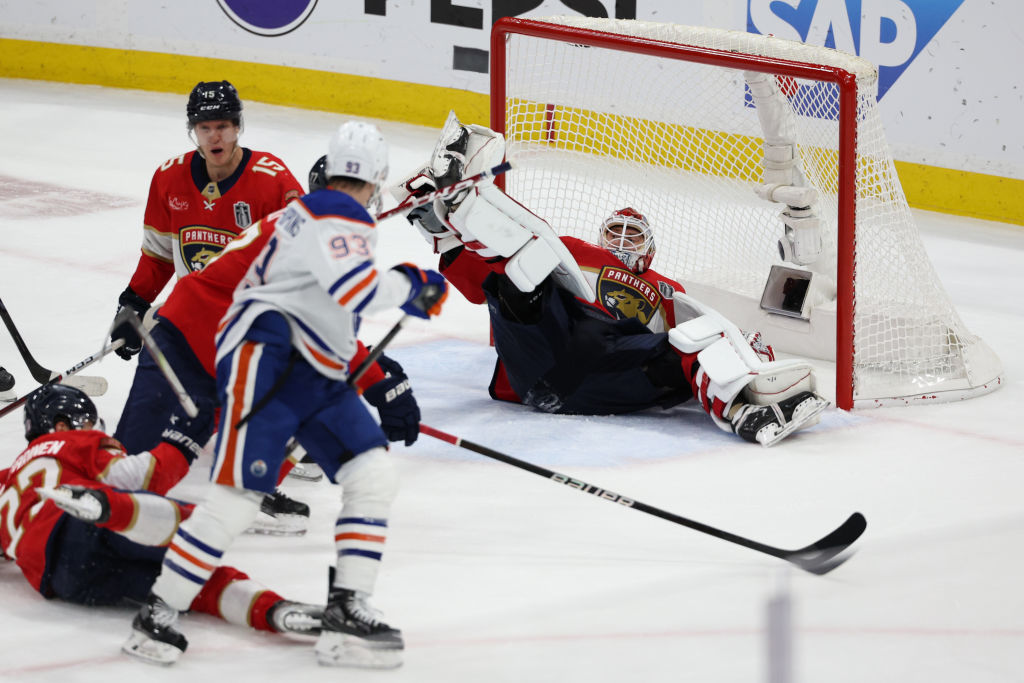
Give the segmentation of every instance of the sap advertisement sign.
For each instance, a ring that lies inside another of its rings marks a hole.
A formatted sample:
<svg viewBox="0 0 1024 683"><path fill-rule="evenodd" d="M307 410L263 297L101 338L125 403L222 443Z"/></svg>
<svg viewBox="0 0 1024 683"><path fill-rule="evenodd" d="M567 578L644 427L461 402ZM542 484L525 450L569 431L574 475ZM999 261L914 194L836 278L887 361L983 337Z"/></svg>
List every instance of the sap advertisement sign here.
<svg viewBox="0 0 1024 683"><path fill-rule="evenodd" d="M764 34L832 48L861 56L879 67L879 99L883 98L889 89L965 0L748 0L747 30L752 33Z"/></svg>

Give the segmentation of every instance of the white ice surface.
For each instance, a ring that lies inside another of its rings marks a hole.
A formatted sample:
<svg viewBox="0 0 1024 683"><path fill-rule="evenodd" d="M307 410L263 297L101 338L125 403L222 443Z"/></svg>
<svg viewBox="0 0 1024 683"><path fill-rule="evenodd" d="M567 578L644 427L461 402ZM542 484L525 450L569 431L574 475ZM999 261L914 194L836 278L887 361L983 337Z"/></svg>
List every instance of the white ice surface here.
<svg viewBox="0 0 1024 683"><path fill-rule="evenodd" d="M0 681L236 680L241 681L704 681L747 683L766 679L765 602L784 585L793 600L794 679L806 683L1024 681L1024 602L1020 569L1024 556L1024 454L1021 340L1024 336L1024 228L915 211L936 269L969 328L986 339L1004 362L1006 385L992 394L963 403L849 413L829 409L821 425L767 451L722 434L695 409L608 418L554 417L490 400L485 392L493 363L484 310L454 296L437 322L409 325L391 348L409 373L427 424L531 462L581 478L637 500L766 543L794 549L817 539L856 510L865 513L869 527L850 562L824 578L802 573L766 556L576 491L428 437L393 451L403 482L374 602L406 635L405 667L393 672L320 669L308 644L235 627L202 614L182 618L191 647L175 668L159 670L118 655L133 614L125 608L88 609L40 598L11 563L0 563ZM98 349L138 256L143 207L152 172L163 160L186 151L183 96L0 79L0 293L39 363L61 371ZM301 538L241 537L225 559L292 599L323 600L339 491L327 484L287 481L285 490L313 506L310 534ZM248 103L243 144L280 155L302 180L342 116ZM392 146L392 181L428 157L433 130L379 121ZM423 241L400 217L383 223L379 262L436 263ZM95 401L112 429L126 396L134 366L113 356L84 372L106 376L111 390ZM8 465L23 445L19 412L0 421L0 466ZM19 394L36 386L6 333L0 332L0 362L17 376ZM396 315L368 320L362 334L369 343L382 337ZM204 473L193 470L181 490L200 490Z"/></svg>

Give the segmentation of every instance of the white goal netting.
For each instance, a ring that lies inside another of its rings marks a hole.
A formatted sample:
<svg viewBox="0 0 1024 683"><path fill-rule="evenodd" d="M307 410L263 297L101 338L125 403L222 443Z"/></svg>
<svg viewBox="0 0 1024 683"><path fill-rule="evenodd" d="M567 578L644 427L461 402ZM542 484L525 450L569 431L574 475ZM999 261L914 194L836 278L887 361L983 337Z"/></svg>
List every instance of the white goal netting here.
<svg viewBox="0 0 1024 683"><path fill-rule="evenodd" d="M558 17L500 22L505 59L497 58L492 97L504 98L504 111L492 125L505 134L514 171L505 178L508 193L548 220L557 231L594 241L602 220L614 210L630 205L649 217L659 245L653 268L682 282L690 293L718 309L745 329L760 329L778 350L836 362L838 405L848 407L930 399L949 400L990 390L999 384L1000 363L986 345L965 328L938 280L922 244L893 165L876 105L877 70L865 60L832 50L754 34L639 21ZM822 225L822 256L804 269L815 273L808 314L802 319L767 313L760 304L771 266L783 265L777 244L785 229L779 215L787 206L760 198L754 190L764 182L765 141L792 145L805 186L817 190L814 210ZM774 74L777 114L767 125L751 94L751 72ZM851 86L846 100L832 74L841 73ZM853 104L844 123L842 103Z"/></svg>

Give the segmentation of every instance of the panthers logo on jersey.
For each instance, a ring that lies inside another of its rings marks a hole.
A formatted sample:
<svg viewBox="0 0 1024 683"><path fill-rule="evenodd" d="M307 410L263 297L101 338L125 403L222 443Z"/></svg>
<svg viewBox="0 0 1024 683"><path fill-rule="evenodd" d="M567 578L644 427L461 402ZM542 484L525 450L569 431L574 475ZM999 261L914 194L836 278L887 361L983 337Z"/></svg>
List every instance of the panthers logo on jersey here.
<svg viewBox="0 0 1024 683"><path fill-rule="evenodd" d="M179 233L179 249L182 260L190 272L202 270L211 259L220 253L227 244L236 236L235 232L204 226L189 226L181 229Z"/></svg>
<svg viewBox="0 0 1024 683"><path fill-rule="evenodd" d="M646 325L656 313L661 301L660 295L651 284L627 270L611 266L606 266L601 270L597 283L597 296L603 307L612 315L618 319L633 318Z"/></svg>

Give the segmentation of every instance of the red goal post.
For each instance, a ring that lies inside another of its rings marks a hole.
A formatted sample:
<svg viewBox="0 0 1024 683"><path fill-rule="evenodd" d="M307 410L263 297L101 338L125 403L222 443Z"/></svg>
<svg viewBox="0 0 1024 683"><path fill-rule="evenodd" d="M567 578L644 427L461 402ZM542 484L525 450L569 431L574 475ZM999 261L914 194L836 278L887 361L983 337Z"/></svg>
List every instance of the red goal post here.
<svg viewBox="0 0 1024 683"><path fill-rule="evenodd" d="M555 17L535 20L503 18L494 25L491 42L491 128L504 134L515 170L504 179L507 192L550 221L558 232L594 241L602 217L628 204L649 216L659 245L653 268L683 282L687 290L748 330L760 329L779 351L835 362L835 399L840 408L958 399L992 390L1000 383L1000 362L982 341L967 331L938 282L915 228L882 132L876 104L877 68L858 57L757 34L628 20ZM786 230L780 215L788 206L756 192L769 186L767 148L793 150L796 185L817 197L810 213L820 222L821 256L810 264L783 263L777 242ZM772 304L772 265L809 282L803 304L784 312ZM769 74L769 98L760 98L759 74Z"/></svg>

